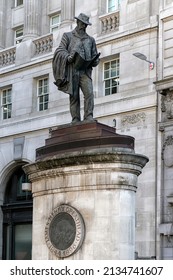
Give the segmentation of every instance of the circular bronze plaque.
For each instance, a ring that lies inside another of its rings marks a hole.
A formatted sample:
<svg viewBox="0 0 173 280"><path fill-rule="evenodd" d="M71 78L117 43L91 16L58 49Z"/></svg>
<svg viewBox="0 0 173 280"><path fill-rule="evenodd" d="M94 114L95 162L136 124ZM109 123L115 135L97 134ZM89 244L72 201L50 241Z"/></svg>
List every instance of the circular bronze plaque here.
<svg viewBox="0 0 173 280"><path fill-rule="evenodd" d="M83 219L79 212L74 208L68 205L60 205L59 207L55 208L49 217L46 225L45 232L45 237L47 245L51 252L55 254L58 257L67 257L74 253L79 249L82 244L84 237L84 231L85 231Z"/></svg>

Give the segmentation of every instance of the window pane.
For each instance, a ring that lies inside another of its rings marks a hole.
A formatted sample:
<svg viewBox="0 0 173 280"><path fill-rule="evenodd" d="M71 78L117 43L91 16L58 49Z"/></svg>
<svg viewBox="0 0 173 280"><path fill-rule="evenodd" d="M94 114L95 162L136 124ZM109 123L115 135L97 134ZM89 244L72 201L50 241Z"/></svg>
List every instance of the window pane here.
<svg viewBox="0 0 173 280"><path fill-rule="evenodd" d="M46 86L44 86L44 93L47 93L48 91L48 87Z"/></svg>
<svg viewBox="0 0 173 280"><path fill-rule="evenodd" d="M39 111L42 111L43 109L43 104L39 104Z"/></svg>
<svg viewBox="0 0 173 280"><path fill-rule="evenodd" d="M118 85L118 83L117 79L112 79L112 86L114 87Z"/></svg>
<svg viewBox="0 0 173 280"><path fill-rule="evenodd" d="M3 93L2 100L2 105L6 104L7 103L6 98L6 94Z"/></svg>
<svg viewBox="0 0 173 280"><path fill-rule="evenodd" d="M11 103L11 92L8 92L7 97L6 103L7 101L7 103Z"/></svg>
<svg viewBox="0 0 173 280"><path fill-rule="evenodd" d="M44 110L47 110L48 108L48 103L45 103L44 108Z"/></svg>
<svg viewBox="0 0 173 280"><path fill-rule="evenodd" d="M38 94L39 96L43 94L42 92L42 88L39 88L38 90Z"/></svg>
<svg viewBox="0 0 173 280"><path fill-rule="evenodd" d="M118 9L118 6L120 2L120 0L108 0L108 12L112 12Z"/></svg>
<svg viewBox="0 0 173 280"><path fill-rule="evenodd" d="M114 60L116 61L112 61L111 64L111 68L116 68L117 66L118 60Z"/></svg>
<svg viewBox="0 0 173 280"><path fill-rule="evenodd" d="M15 43L17 44L21 42L23 38L23 28L21 28L15 31Z"/></svg>
<svg viewBox="0 0 173 280"><path fill-rule="evenodd" d="M23 5L23 0L17 0L16 2L16 6Z"/></svg>
<svg viewBox="0 0 173 280"><path fill-rule="evenodd" d="M58 27L55 27L51 29L53 33L54 32L58 30Z"/></svg>
<svg viewBox="0 0 173 280"><path fill-rule="evenodd" d="M118 78L114 78L116 79L112 79L112 94L117 93L118 90L119 80Z"/></svg>
<svg viewBox="0 0 173 280"><path fill-rule="evenodd" d="M44 80L39 80L39 85L38 85L41 89L43 81Z"/></svg>
<svg viewBox="0 0 173 280"><path fill-rule="evenodd" d="M106 97L108 95L110 95L110 89L106 89L105 92Z"/></svg>
<svg viewBox="0 0 173 280"><path fill-rule="evenodd" d="M117 72L116 69L112 69L111 72L111 77L113 77L117 76Z"/></svg>
<svg viewBox="0 0 173 280"><path fill-rule="evenodd" d="M104 69L107 70L109 70L110 66L110 63L105 63L104 65Z"/></svg>
<svg viewBox="0 0 173 280"><path fill-rule="evenodd" d="M112 87L112 94L118 93L117 92L117 87Z"/></svg>
<svg viewBox="0 0 173 280"><path fill-rule="evenodd" d="M110 86L110 80L106 80L105 83L105 88L111 87Z"/></svg>
<svg viewBox="0 0 173 280"><path fill-rule="evenodd" d="M16 38L23 36L23 29L18 29L20 30L16 30Z"/></svg>
<svg viewBox="0 0 173 280"><path fill-rule="evenodd" d="M42 96L40 96L39 101L41 103L43 103L44 97Z"/></svg>
<svg viewBox="0 0 173 280"><path fill-rule="evenodd" d="M21 225L16 225L15 228L15 260L29 260L31 259L32 245L32 225L30 224L23 224Z"/></svg>
<svg viewBox="0 0 173 280"><path fill-rule="evenodd" d="M60 22L60 18L58 14L57 16L52 17L52 25L58 24Z"/></svg>
<svg viewBox="0 0 173 280"><path fill-rule="evenodd" d="M104 79L108 79L110 76L110 75L109 71L105 71L104 74Z"/></svg>
<svg viewBox="0 0 173 280"><path fill-rule="evenodd" d="M48 84L48 79L44 79L43 81L45 86L46 85Z"/></svg>
<svg viewBox="0 0 173 280"><path fill-rule="evenodd" d="M48 95L45 95L44 98L44 102L48 102Z"/></svg>
<svg viewBox="0 0 173 280"><path fill-rule="evenodd" d="M3 119L7 119L7 112L3 112Z"/></svg>
<svg viewBox="0 0 173 280"><path fill-rule="evenodd" d="M114 10L115 8L115 1L117 0L108 0L108 10L109 12Z"/></svg>
<svg viewBox="0 0 173 280"><path fill-rule="evenodd" d="M8 118L11 118L11 113L12 105L10 105L12 104L8 105Z"/></svg>

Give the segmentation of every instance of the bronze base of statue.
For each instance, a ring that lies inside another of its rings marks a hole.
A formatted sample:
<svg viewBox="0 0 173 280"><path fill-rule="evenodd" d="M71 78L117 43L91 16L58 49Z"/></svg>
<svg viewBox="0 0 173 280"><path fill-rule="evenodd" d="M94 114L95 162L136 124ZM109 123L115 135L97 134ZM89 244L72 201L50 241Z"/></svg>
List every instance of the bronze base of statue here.
<svg viewBox="0 0 173 280"><path fill-rule="evenodd" d="M50 129L50 138L46 139L45 146L41 147L36 150L36 160L40 160L45 159L48 157L56 156L64 154L71 153L79 152L84 153L90 151L94 152L95 151L101 150L109 148L109 151L114 148L128 148L134 151L134 138L130 136L122 135L117 134L115 128L100 123L96 121L87 122L89 121L80 122L73 124L61 125L56 128Z"/></svg>

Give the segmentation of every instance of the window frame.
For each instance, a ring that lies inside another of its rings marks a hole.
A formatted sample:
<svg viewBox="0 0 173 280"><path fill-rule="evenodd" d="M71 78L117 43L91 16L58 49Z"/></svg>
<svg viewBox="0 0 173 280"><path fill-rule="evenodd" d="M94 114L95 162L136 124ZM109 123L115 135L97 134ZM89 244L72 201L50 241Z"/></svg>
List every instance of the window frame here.
<svg viewBox="0 0 173 280"><path fill-rule="evenodd" d="M15 36L14 40L14 44L16 45L22 42L24 35L24 30L23 26L21 27L20 27L16 29L15 30L15 35L14 38ZM18 31L23 31L21 33L23 34L19 36L17 36L17 33Z"/></svg>
<svg viewBox="0 0 173 280"><path fill-rule="evenodd" d="M110 9L109 4L109 2L111 0L107 0L107 13L111 13L117 11L119 9L120 1L121 0L114 0L114 6L111 6L115 8Z"/></svg>
<svg viewBox="0 0 173 280"><path fill-rule="evenodd" d="M119 83L120 77L120 57L118 56L115 58L111 58L113 59L104 62L103 65L103 74L104 92L104 96L106 96L119 93L119 89L120 81ZM115 61L116 62L116 66L114 67L112 67L112 65ZM109 66L106 70L105 68L106 64L108 65L109 63ZM117 73L115 74L117 75L112 75L113 72ZM107 77L106 78L106 73L108 73ZM106 83L110 85L109 86L107 85L106 87ZM115 92L112 91L116 90L115 91ZM105 93L108 92L110 93Z"/></svg>
<svg viewBox="0 0 173 280"><path fill-rule="evenodd" d="M3 88L1 91L1 105L2 119L4 120L11 119L12 115L12 88L10 85L9 87ZM8 100L9 98L7 94L9 93L10 91L10 101ZM6 99L6 102L3 102L4 99ZM6 96L4 96L2 95L6 94ZM5 118L5 114L7 115Z"/></svg>
<svg viewBox="0 0 173 280"><path fill-rule="evenodd" d="M24 1L22 0L15 0L15 7L18 7L23 5L24 3ZM22 1L22 3L19 2Z"/></svg>
<svg viewBox="0 0 173 280"><path fill-rule="evenodd" d="M39 111L39 112L47 110L49 106L49 77L47 76L40 78L37 79L37 111ZM43 84L44 85L39 86L39 84L42 80ZM45 80L47 80L47 84L44 83ZM45 93L45 89L47 86L47 90ZM39 92L40 90L40 94Z"/></svg>
<svg viewBox="0 0 173 280"><path fill-rule="evenodd" d="M61 23L61 13L56 13L58 14L54 14L50 16L50 33L52 33L58 29ZM54 24L53 23L53 18L58 17L59 15L59 22Z"/></svg>

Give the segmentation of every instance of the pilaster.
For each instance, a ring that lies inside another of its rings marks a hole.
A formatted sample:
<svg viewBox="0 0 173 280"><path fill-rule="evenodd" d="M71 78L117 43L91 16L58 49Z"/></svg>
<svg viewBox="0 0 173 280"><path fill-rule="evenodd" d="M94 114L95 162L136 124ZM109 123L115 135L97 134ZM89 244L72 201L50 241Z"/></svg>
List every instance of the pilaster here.
<svg viewBox="0 0 173 280"><path fill-rule="evenodd" d="M62 24L60 25L69 24L69 22L73 22L74 21L75 11L75 0L61 0L61 16Z"/></svg>
<svg viewBox="0 0 173 280"><path fill-rule="evenodd" d="M5 17L5 6L6 2L5 0L1 0L0 3L0 49L3 49L5 46L5 37L4 39L5 31L5 23L4 25Z"/></svg>
<svg viewBox="0 0 173 280"><path fill-rule="evenodd" d="M25 13L24 32L24 40L34 38L40 35L40 30L41 22L40 24L41 18L41 14L42 8L41 10L42 1L36 0L28 0L30 1L25 1Z"/></svg>

